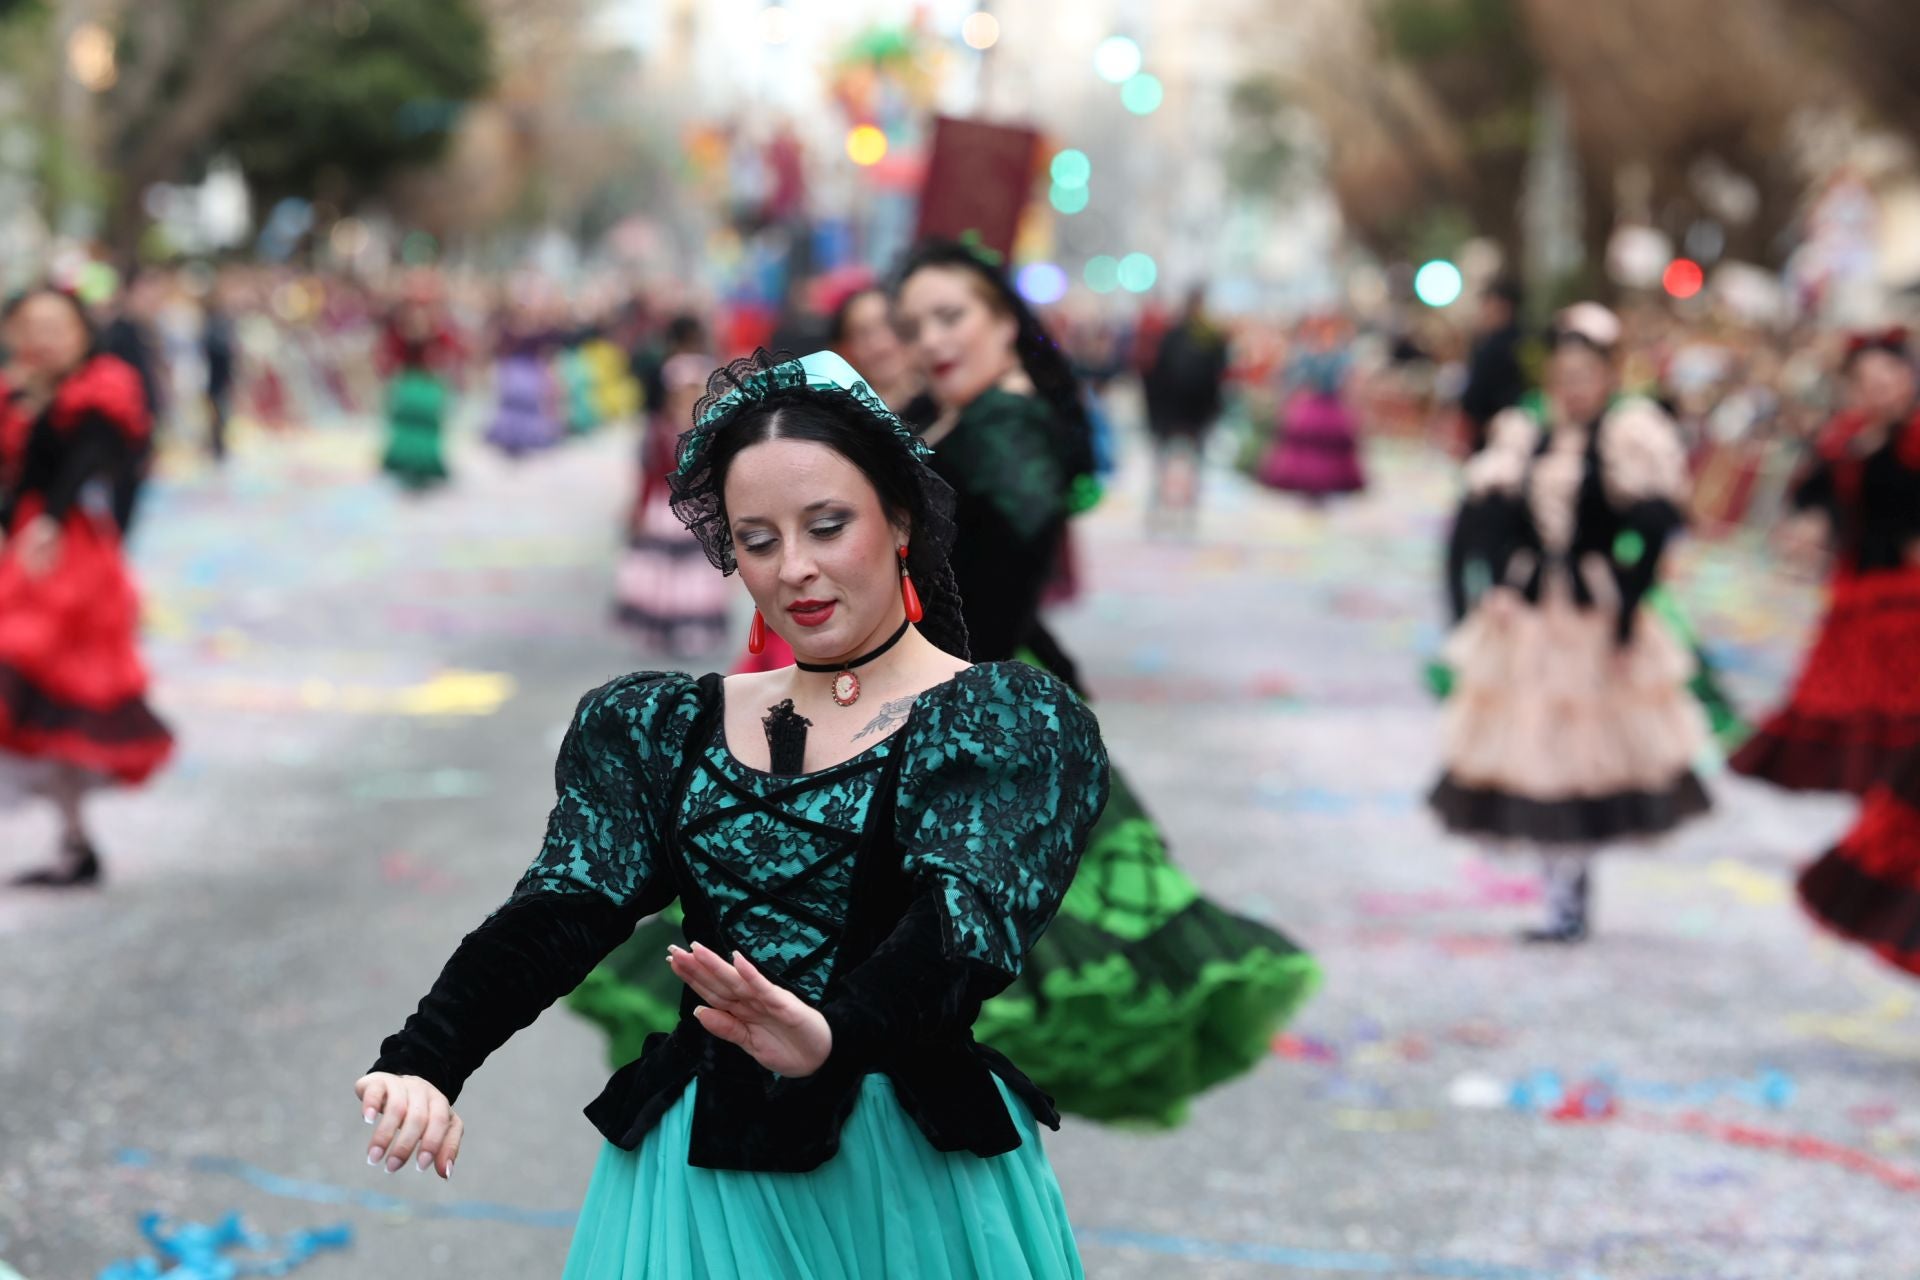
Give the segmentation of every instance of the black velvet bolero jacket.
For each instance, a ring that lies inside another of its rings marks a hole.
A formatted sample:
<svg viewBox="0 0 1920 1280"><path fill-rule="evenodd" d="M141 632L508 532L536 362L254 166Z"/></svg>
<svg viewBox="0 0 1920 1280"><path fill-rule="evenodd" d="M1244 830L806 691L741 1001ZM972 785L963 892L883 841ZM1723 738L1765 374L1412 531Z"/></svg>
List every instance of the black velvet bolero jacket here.
<svg viewBox="0 0 1920 1280"><path fill-rule="evenodd" d="M747 771L725 752L720 678L642 672L588 693L579 706L556 765L557 797L541 853L506 903L464 939L403 1029L385 1040L374 1070L425 1077L452 1099L486 1056L575 985L644 918L679 900L688 936L724 954L743 949L766 974L821 1010L833 1032L830 1059L808 1078L779 1078L699 1025L689 989L675 1030L649 1038L641 1057L616 1072L586 1114L608 1141L632 1150L696 1079L689 1163L707 1168L802 1172L829 1160L867 1074L886 1073L903 1108L937 1149L996 1156L1021 1142L994 1078L1052 1127L1059 1121L1050 1100L1003 1057L971 1038L981 1004L1017 977L1022 955L1055 914L1108 792L1107 762L1095 718L1059 680L1018 663L983 663L918 696L906 725L883 743L831 770L789 777ZM815 787L847 789L796 810L790 799Z"/></svg>

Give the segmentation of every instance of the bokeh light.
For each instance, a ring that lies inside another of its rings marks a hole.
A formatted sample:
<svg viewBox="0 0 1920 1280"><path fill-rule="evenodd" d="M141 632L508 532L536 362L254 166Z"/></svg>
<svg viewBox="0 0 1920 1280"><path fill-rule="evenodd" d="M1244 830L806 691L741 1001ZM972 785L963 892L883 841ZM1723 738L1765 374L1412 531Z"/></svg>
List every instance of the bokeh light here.
<svg viewBox="0 0 1920 1280"><path fill-rule="evenodd" d="M358 218L346 217L335 223L330 233L329 241L333 253L340 257L352 259L367 251L371 244L372 236L369 227Z"/></svg>
<svg viewBox="0 0 1920 1280"><path fill-rule="evenodd" d="M1082 151L1070 148L1061 150L1054 156L1050 166L1051 177L1057 186L1069 188L1085 187L1091 176L1091 163L1089 157Z"/></svg>
<svg viewBox="0 0 1920 1280"><path fill-rule="evenodd" d="M1117 275L1120 286L1129 292L1142 293L1150 291L1158 280L1157 262L1148 254L1136 252L1125 256L1118 264Z"/></svg>
<svg viewBox="0 0 1920 1280"><path fill-rule="evenodd" d="M1102 78L1113 84L1122 84L1139 73L1143 60L1141 49L1135 41L1128 37L1116 35L1103 40L1095 52L1095 70Z"/></svg>
<svg viewBox="0 0 1920 1280"><path fill-rule="evenodd" d="M1699 263L1686 258L1677 258L1666 267L1662 277L1662 285L1668 294L1678 300L1691 299L1699 294L1704 286L1704 272Z"/></svg>
<svg viewBox="0 0 1920 1280"><path fill-rule="evenodd" d="M1035 262L1022 267L1016 275L1016 285L1021 295L1030 303L1044 306L1057 302L1066 295L1069 285L1069 277L1063 268L1053 262Z"/></svg>
<svg viewBox="0 0 1920 1280"><path fill-rule="evenodd" d="M998 21L991 13L975 12L967 17L962 26L962 37L966 44L974 49L983 51L991 48L999 41L1000 29Z"/></svg>
<svg viewBox="0 0 1920 1280"><path fill-rule="evenodd" d="M1128 79L1122 87L1121 97L1123 106L1134 115L1150 115L1159 108L1164 99L1164 86L1157 77L1143 72Z"/></svg>
<svg viewBox="0 0 1920 1280"><path fill-rule="evenodd" d="M1423 265L1416 274L1414 281L1414 292L1421 302L1436 309L1448 307L1460 298L1464 285L1462 273L1451 261L1436 259Z"/></svg>
<svg viewBox="0 0 1920 1280"><path fill-rule="evenodd" d="M67 44L68 67L75 80L92 92L103 92L117 83L117 63L115 39L111 32L98 21L83 21L73 29Z"/></svg>
<svg viewBox="0 0 1920 1280"><path fill-rule="evenodd" d="M120 285L120 275L110 264L98 261L89 261L80 267L71 287L88 305L101 305L111 300L118 292Z"/></svg>
<svg viewBox="0 0 1920 1280"><path fill-rule="evenodd" d="M1092 258L1086 263L1083 273L1083 278L1088 287L1096 293L1110 293L1119 286L1119 275L1120 263L1114 258L1107 255L1099 255Z"/></svg>
<svg viewBox="0 0 1920 1280"><path fill-rule="evenodd" d="M849 131L846 143L846 152L856 165L869 166L877 164L886 156L888 149L888 138L882 129L870 124L862 124Z"/></svg>
<svg viewBox="0 0 1920 1280"><path fill-rule="evenodd" d="M783 46L791 40L793 31L793 15L786 7L776 4L768 7L762 11L760 18L760 34L765 43Z"/></svg>
<svg viewBox="0 0 1920 1280"><path fill-rule="evenodd" d="M1060 213L1067 215L1078 214L1086 209L1090 201L1090 190L1085 186L1064 186L1056 183L1050 190L1049 199L1053 208Z"/></svg>

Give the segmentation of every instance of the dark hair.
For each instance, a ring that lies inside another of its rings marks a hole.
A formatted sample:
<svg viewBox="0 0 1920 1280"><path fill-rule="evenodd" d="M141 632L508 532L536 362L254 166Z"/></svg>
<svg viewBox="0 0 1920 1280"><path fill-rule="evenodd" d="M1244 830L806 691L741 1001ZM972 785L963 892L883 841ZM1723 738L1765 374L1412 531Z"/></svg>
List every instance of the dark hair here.
<svg viewBox="0 0 1920 1280"><path fill-rule="evenodd" d="M719 505L710 512L675 502L676 513L705 541L719 536L731 541L724 509L724 484L734 459L750 446L774 439L810 442L830 448L858 469L873 487L887 519L910 528L908 568L915 581L926 613L919 629L938 647L961 658L970 657L969 641L956 583L947 557L952 540L951 502L940 511L938 498L946 487L891 429L877 424L869 411L818 388L789 387L755 400L730 414L713 431L703 459L704 485ZM717 557L711 545L708 553L724 570L733 556Z"/></svg>
<svg viewBox="0 0 1920 1280"><path fill-rule="evenodd" d="M1862 357L1874 353L1886 354L1910 363L1913 359L1908 332L1904 327L1894 326L1882 330L1858 332L1849 336L1841 366L1842 372L1850 375Z"/></svg>
<svg viewBox="0 0 1920 1280"><path fill-rule="evenodd" d="M706 345L705 328L701 320L693 314L684 312L674 315L665 327L666 344L677 350L688 351L698 350Z"/></svg>
<svg viewBox="0 0 1920 1280"><path fill-rule="evenodd" d="M0 323L10 321L26 303L39 296L50 296L67 303L81 324L87 341L83 359L99 353L101 334L98 324L82 299L71 290L44 281L26 287L9 297L0 309Z"/></svg>
<svg viewBox="0 0 1920 1280"><path fill-rule="evenodd" d="M886 301L889 295L880 287L871 285L851 290L833 310L829 320L828 337L829 343L836 347L845 341L853 307L864 298L876 296Z"/></svg>
<svg viewBox="0 0 1920 1280"><path fill-rule="evenodd" d="M932 267L963 271L973 279L990 308L1016 322L1015 351L1026 374L1051 409L1061 461L1070 480L1094 473L1093 427L1070 364L1032 310L999 269L963 243L931 240L911 252L896 277L895 296L915 274Z"/></svg>

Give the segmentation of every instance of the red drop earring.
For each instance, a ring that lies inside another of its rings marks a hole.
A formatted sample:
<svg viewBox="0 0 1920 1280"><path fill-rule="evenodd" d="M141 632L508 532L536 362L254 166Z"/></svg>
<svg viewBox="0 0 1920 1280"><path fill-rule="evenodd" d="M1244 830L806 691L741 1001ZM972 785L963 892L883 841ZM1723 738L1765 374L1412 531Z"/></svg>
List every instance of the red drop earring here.
<svg viewBox="0 0 1920 1280"><path fill-rule="evenodd" d="M763 655L766 645L766 629L765 622L760 610L756 607L751 621L747 643L749 653L755 655Z"/></svg>
<svg viewBox="0 0 1920 1280"><path fill-rule="evenodd" d="M924 618L924 610L907 566L909 547L903 546L898 549L900 561L903 604L907 621L916 625Z"/></svg>

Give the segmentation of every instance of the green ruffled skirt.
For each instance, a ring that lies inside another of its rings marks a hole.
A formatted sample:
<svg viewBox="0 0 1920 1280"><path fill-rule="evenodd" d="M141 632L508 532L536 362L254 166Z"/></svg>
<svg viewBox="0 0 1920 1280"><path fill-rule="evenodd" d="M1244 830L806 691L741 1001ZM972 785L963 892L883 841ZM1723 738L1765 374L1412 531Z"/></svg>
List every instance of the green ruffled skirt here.
<svg viewBox="0 0 1920 1280"><path fill-rule="evenodd" d="M1056 918L1031 951L1014 986L987 1003L975 1027L975 1037L1001 1051L1069 1113L1101 1121L1170 1127L1182 1120L1194 1095L1250 1070L1269 1054L1271 1041L1322 980L1318 964L1281 933L1212 905L1170 859L1161 835L1116 768L1110 798ZM648 920L571 995L569 1005L607 1031L615 1067L637 1058L647 1034L672 1029L679 1017L680 985L663 961L668 943L681 941L677 914Z"/></svg>
<svg viewBox="0 0 1920 1280"><path fill-rule="evenodd" d="M686 1162L696 1083L632 1152L605 1145L586 1194L563 1280L934 1280L1076 1280L1083 1274L1059 1187L1026 1108L1000 1087L1023 1139L1020 1148L995 1158L936 1151L900 1107L886 1076L869 1076L842 1132L840 1153L816 1170L798 1175L693 1168Z"/></svg>
<svg viewBox="0 0 1920 1280"><path fill-rule="evenodd" d="M401 372L390 385L387 401L388 436L382 467L409 488L420 488L446 480L449 475L443 452L443 423L448 396L444 382L423 370L412 369Z"/></svg>

